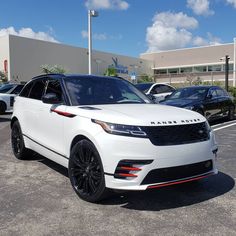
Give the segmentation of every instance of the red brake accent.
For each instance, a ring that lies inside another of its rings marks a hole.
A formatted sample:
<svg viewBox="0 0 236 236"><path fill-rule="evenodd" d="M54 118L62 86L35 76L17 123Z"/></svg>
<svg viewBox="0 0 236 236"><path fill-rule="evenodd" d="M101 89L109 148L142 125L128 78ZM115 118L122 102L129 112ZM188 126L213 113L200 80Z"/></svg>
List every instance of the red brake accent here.
<svg viewBox="0 0 236 236"><path fill-rule="evenodd" d="M116 175L118 175L124 177L137 177L137 175L133 174L120 173Z"/></svg>
<svg viewBox="0 0 236 236"><path fill-rule="evenodd" d="M136 171L141 171L141 168L133 167L129 167L121 166L120 168L123 170Z"/></svg>
<svg viewBox="0 0 236 236"><path fill-rule="evenodd" d="M76 115L71 113L60 111L55 109L51 109L51 112L54 112L58 114L59 115L60 115L71 118L75 117Z"/></svg>
<svg viewBox="0 0 236 236"><path fill-rule="evenodd" d="M214 174L213 172L212 174L210 174L202 176L189 179L179 181L167 183L156 185L152 185L147 187L148 189L157 188L168 186L179 184L193 181L202 179L210 176Z"/></svg>

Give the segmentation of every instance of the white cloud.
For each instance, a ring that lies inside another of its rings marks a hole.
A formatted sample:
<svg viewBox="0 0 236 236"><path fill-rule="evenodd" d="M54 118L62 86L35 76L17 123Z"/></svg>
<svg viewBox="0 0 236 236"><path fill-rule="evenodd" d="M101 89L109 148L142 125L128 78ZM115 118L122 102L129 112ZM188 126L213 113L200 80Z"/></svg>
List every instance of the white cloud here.
<svg viewBox="0 0 236 236"><path fill-rule="evenodd" d="M177 13L165 12L161 12L163 13L156 14L153 19L153 25L147 28L146 40L148 44L148 52L167 50L169 50L178 48L182 48L191 43L192 37L192 33L186 29L195 29L198 25L198 21L194 18L186 15L181 12Z"/></svg>
<svg viewBox="0 0 236 236"><path fill-rule="evenodd" d="M88 36L88 32L86 30L82 30L81 33L82 38L87 38Z"/></svg>
<svg viewBox="0 0 236 236"><path fill-rule="evenodd" d="M88 9L96 9L94 10L103 9L110 9L123 10L127 10L129 8L129 4L125 1L121 0L86 0L85 5Z"/></svg>
<svg viewBox="0 0 236 236"><path fill-rule="evenodd" d="M187 16L187 15L181 12L177 13L165 12L156 14L153 18L153 25L147 28L146 36L146 40L148 48L147 52L152 52L168 50L183 48L187 46L198 46L215 45L221 43L221 39L213 36L211 33L207 33L207 35L205 38L198 36L194 36L191 31L198 27L198 22L195 18Z"/></svg>
<svg viewBox="0 0 236 236"><path fill-rule="evenodd" d="M182 12L177 13L173 13L169 11L168 12L164 12L157 14L153 17L154 24L156 23L154 22L160 23L167 27L182 28L189 29L193 29L198 27L198 22L195 18L187 16L187 15Z"/></svg>
<svg viewBox="0 0 236 236"><path fill-rule="evenodd" d="M14 27L7 27L9 28L4 28L0 29L0 36L4 36L9 34L19 36L30 38L42 40L47 41L54 42L58 42L55 38L50 35L50 33L43 32L39 31L40 32L35 32L30 28L22 28L18 31L16 31Z"/></svg>
<svg viewBox="0 0 236 236"><path fill-rule="evenodd" d="M235 9L236 7L236 0L226 0L227 3L232 4Z"/></svg>
<svg viewBox="0 0 236 236"><path fill-rule="evenodd" d="M193 38L193 45L196 46L201 46L214 45L218 45L222 43L222 40L219 38L214 36L210 33L208 31L207 36L208 37L204 38L198 36Z"/></svg>
<svg viewBox="0 0 236 236"><path fill-rule="evenodd" d="M92 35L93 39L98 40L120 40L124 37L120 34L115 36L113 35L108 35L105 33L95 33ZM86 30L82 30L81 33L82 38L88 38L88 32Z"/></svg>
<svg viewBox="0 0 236 236"><path fill-rule="evenodd" d="M202 15L206 16L213 15L214 13L214 11L209 9L210 1L208 0L187 0L187 7L191 8L196 15ZM232 0L226 0L229 1L234 1Z"/></svg>

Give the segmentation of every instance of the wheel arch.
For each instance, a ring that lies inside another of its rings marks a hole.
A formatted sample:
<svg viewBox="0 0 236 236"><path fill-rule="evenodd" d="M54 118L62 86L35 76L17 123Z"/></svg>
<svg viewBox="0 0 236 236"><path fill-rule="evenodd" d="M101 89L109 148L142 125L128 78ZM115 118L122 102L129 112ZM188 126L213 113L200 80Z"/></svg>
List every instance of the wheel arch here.
<svg viewBox="0 0 236 236"><path fill-rule="evenodd" d="M14 123L15 122L19 120L14 116L11 120L11 121L10 125L11 129Z"/></svg>
<svg viewBox="0 0 236 236"><path fill-rule="evenodd" d="M70 153L72 149L75 144L80 141L84 139L85 139L91 142L92 143L93 143L89 138L84 135L80 135L82 134L75 136L72 141L70 147Z"/></svg>

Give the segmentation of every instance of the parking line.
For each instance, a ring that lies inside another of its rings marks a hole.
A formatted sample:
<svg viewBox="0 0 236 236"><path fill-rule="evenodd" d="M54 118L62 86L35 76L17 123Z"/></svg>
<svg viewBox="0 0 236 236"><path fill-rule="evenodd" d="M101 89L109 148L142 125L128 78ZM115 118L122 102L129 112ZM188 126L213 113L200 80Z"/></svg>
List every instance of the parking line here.
<svg viewBox="0 0 236 236"><path fill-rule="evenodd" d="M232 123L234 124L231 124L217 128L216 128L212 130L216 131L226 128L236 125L236 123Z"/></svg>
<svg viewBox="0 0 236 236"><path fill-rule="evenodd" d="M210 126L213 127L211 128L218 127L223 125L230 124L236 122L235 120L231 120L233 121L228 121L218 124Z"/></svg>

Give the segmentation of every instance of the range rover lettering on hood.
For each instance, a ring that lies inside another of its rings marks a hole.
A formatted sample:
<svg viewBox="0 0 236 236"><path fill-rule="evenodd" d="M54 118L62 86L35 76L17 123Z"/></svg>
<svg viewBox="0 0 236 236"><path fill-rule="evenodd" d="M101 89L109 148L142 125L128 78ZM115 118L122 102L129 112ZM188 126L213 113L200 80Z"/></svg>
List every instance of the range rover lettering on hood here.
<svg viewBox="0 0 236 236"><path fill-rule="evenodd" d="M200 119L189 119L191 120L186 120L174 121L176 120L170 121L151 121L151 125L162 125L162 124L166 125L171 124L169 125L174 124L184 124L195 123L201 121Z"/></svg>

